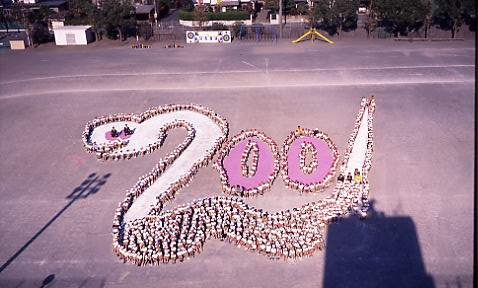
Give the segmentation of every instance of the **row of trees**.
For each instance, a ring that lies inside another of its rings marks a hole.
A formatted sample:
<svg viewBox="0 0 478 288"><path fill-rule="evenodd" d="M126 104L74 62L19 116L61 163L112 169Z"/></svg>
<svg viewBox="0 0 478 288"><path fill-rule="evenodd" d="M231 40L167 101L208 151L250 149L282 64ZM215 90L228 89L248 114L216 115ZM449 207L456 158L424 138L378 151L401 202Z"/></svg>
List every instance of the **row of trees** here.
<svg viewBox="0 0 478 288"><path fill-rule="evenodd" d="M400 34L406 35L408 32L415 31L423 27L426 39L428 36L428 32L431 26L435 25L445 30L450 30L452 39L456 37L456 34L464 23L468 24L471 30L476 29L476 0L375 0L371 0L365 28L370 32L374 30L377 26L381 26L396 36Z"/></svg>
<svg viewBox="0 0 478 288"><path fill-rule="evenodd" d="M8 32L14 30L20 31L20 29L26 29L30 43L37 44L49 41L51 37L48 27L48 20L52 14L50 9L46 7L41 7L40 9L33 11L28 10L24 3L19 2L14 5L8 10L3 7L0 11L0 21Z"/></svg>
<svg viewBox="0 0 478 288"><path fill-rule="evenodd" d="M386 31L392 33L396 36L424 28L426 38L431 25L435 25L443 29L451 31L451 35L454 39L463 24L469 25L471 30L476 30L476 0L368 0L368 10L364 23L364 27L369 34L379 27L384 27ZM69 8L64 15L55 15L59 18L65 18L65 25L92 25L97 39L101 39L104 33L108 38L123 39L129 34L134 33L136 25L134 8L130 0L99 0L99 5L92 4L92 0L69 0ZM278 13L279 7L279 1L282 1L285 23L287 20L286 16L292 14L307 15L311 25L325 30L332 34L341 35L343 31L353 30L357 27L359 0L316 0L311 8L305 3L296 4L293 0L265 0L265 7L273 13ZM35 11L29 11L22 3L18 2L13 5L8 14L1 10L0 21L6 24L14 22L21 23L27 28L34 43L40 43L46 41L50 37L48 31L48 21L51 17L53 12L45 7ZM173 5L191 11L195 9L192 0L157 0L159 14L169 10ZM207 14L201 9L196 10L197 18Z"/></svg>
<svg viewBox="0 0 478 288"><path fill-rule="evenodd" d="M340 36L342 30L356 29L357 17L357 12L359 5L359 0L323 0L315 1L313 7L309 7L307 3L296 4L294 0L282 0L282 8L285 24L287 21L287 15L299 14L300 15L307 15L312 26L320 26L320 28L326 30L331 34L337 34ZM266 0L266 8L273 13L278 13L279 9L279 1L275 0Z"/></svg>
<svg viewBox="0 0 478 288"><path fill-rule="evenodd" d="M100 0L98 6L94 5L91 0L69 0L69 8L65 16L65 25L91 25L96 35L96 39L101 39L104 32L108 38L117 39L124 39L127 33L135 27L135 14L134 7L130 0Z"/></svg>
<svg viewBox="0 0 478 288"><path fill-rule="evenodd" d="M4 23L4 26L18 26L19 23L27 30L34 43L40 43L48 41L51 37L48 28L48 23L52 18L65 19L65 25L91 25L95 34L97 39L101 39L104 35L109 38L114 39L124 39L130 34L134 34L137 29L135 15L135 10L131 0L99 0L98 5L94 4L91 0L68 0L68 10L64 12L56 13L44 6L37 10L30 10L21 2L15 0L14 4L8 10L4 9L0 11L0 22ZM167 13L172 4L171 0L158 0L157 2L159 15ZM176 4L192 5L192 0L178 0Z"/></svg>
<svg viewBox="0 0 478 288"><path fill-rule="evenodd" d="M428 31L432 25L436 25L442 29L451 31L452 38L455 38L456 34L464 23L468 24L472 30L476 28L476 0L369 0L367 4L368 10L364 26L368 33L372 32L378 27L384 27L386 31L392 33L396 36L417 30L423 27L425 32L425 37L428 37ZM294 0L281 0L285 22L287 22L287 15L294 14L306 14L311 24L327 31L331 34L341 34L343 30L351 30L357 27L359 0L316 0L311 8L305 3L296 5ZM266 8L273 13L279 13L279 0L266 0Z"/></svg>

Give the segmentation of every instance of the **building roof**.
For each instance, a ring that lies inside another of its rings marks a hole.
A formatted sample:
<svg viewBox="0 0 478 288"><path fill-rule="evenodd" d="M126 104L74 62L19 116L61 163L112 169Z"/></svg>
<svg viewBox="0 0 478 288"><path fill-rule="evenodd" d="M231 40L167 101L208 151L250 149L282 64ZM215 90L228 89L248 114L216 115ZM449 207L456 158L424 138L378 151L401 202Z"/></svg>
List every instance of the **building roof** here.
<svg viewBox="0 0 478 288"><path fill-rule="evenodd" d="M25 3L22 5L26 8L38 8L42 6L45 6L51 8L59 8L61 7L66 8L68 0L43 0L45 1L40 1L36 3ZM11 1L4 1L2 0L2 5L5 7L10 8L14 6L15 4Z"/></svg>
<svg viewBox="0 0 478 288"><path fill-rule="evenodd" d="M237 6L239 5L239 1L230 1L224 0L223 2L222 0L220 5L223 6Z"/></svg>
<svg viewBox="0 0 478 288"><path fill-rule="evenodd" d="M25 4L26 7L37 7L44 6L54 8L54 7L58 7L64 5L69 1L66 0L47 0L43 1L40 1L36 3L29 4Z"/></svg>
<svg viewBox="0 0 478 288"><path fill-rule="evenodd" d="M136 12L136 14L147 14L151 13L152 10L154 10L154 5L137 5L139 6L135 6Z"/></svg>
<svg viewBox="0 0 478 288"><path fill-rule="evenodd" d="M9 29L10 30L21 29L25 29L25 25L23 23L17 22L9 22L7 23L0 23L0 30L5 30L7 28L7 24Z"/></svg>
<svg viewBox="0 0 478 288"><path fill-rule="evenodd" d="M66 30L69 31L78 30L82 30L84 31L92 27L93 26L87 25L68 25L70 26L65 26L54 28L54 31Z"/></svg>

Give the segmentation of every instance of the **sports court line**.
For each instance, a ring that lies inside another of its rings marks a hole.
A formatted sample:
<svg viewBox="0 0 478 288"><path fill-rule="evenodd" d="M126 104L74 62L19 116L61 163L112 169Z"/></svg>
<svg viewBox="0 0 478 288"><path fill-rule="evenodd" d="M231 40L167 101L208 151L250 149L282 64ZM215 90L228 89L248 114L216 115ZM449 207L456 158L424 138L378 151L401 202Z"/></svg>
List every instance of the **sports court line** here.
<svg viewBox="0 0 478 288"><path fill-rule="evenodd" d="M245 61L241 61L242 63L249 66L254 68L259 69L258 67ZM256 72L255 70L254 72Z"/></svg>
<svg viewBox="0 0 478 288"><path fill-rule="evenodd" d="M245 64L260 70L246 70L212 71L195 71L173 72L149 72L127 73L111 73L89 74L63 75L30 78L17 80L0 82L0 85L7 85L19 83L48 80L75 78L111 77L125 77L130 76L134 77L145 76L157 76L172 75L170 76L179 75L196 75L219 74L259 73L266 72L262 69L260 69L254 65L244 61L240 61ZM475 68L475 64L453 64L449 65L434 65L412 66L397 66L375 67L353 67L331 68L320 68L276 69L272 69L268 68L268 73L299 72L316 72L339 71L366 71L387 70L410 69L425 69L448 68Z"/></svg>
<svg viewBox="0 0 478 288"><path fill-rule="evenodd" d="M196 91L201 90L216 90L247 89L272 89L276 88L280 89L287 88L303 88L326 87L340 87L383 86L406 85L431 84L474 84L475 82L474 78L458 80L432 80L410 81L393 81L371 82L341 83L309 83L280 85L243 85L221 86L200 86L192 88L176 87L163 87L147 88L139 87L135 89L109 88L82 89L60 90L51 90L42 92L38 92L0 96L0 100L13 99L38 95L57 94L82 93L111 92L124 92L147 91L187 91L192 90ZM227 96L227 93L221 96Z"/></svg>

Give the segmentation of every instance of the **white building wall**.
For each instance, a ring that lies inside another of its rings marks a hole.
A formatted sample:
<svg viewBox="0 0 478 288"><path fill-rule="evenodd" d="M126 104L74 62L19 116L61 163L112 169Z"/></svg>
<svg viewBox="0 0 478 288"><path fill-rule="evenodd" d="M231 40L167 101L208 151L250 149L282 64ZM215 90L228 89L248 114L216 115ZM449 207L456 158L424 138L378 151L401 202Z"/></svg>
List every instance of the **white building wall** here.
<svg viewBox="0 0 478 288"><path fill-rule="evenodd" d="M220 20L206 21L202 23L203 28L204 27L208 27L212 26L213 23L219 23L228 26L234 25L237 22L243 23L245 25L252 25L252 19L248 20ZM179 20L180 24L184 26L191 27L198 27L200 26L198 21Z"/></svg>
<svg viewBox="0 0 478 288"><path fill-rule="evenodd" d="M65 25L64 29L60 28L54 30L55 41L56 45L86 45L88 44L87 33L91 34L91 31L87 30L90 28L81 28L75 29Z"/></svg>
<svg viewBox="0 0 478 288"><path fill-rule="evenodd" d="M54 33L55 41L56 45L67 45L66 40L66 36L63 30L56 30L55 28Z"/></svg>
<svg viewBox="0 0 478 288"><path fill-rule="evenodd" d="M197 5L201 4L202 3L204 5L216 5L218 2L218 0L193 0L193 3ZM254 0L222 0L221 2L223 3L233 1L237 1L240 3L247 3L254 2Z"/></svg>

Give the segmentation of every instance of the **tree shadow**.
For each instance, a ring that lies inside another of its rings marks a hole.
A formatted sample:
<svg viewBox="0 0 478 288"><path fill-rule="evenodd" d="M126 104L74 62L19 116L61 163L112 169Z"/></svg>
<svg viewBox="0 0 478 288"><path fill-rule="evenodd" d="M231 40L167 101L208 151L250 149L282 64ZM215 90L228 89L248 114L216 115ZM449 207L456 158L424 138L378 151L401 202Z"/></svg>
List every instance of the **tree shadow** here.
<svg viewBox="0 0 478 288"><path fill-rule="evenodd" d="M332 224L328 226L323 287L386 287L390 288L397 287L417 287L430 288L435 286L433 279L426 271L421 252L415 225L411 217L403 216L385 216L383 212L379 212L374 209L375 201L371 200L367 220L361 220L356 217L349 217L344 219L337 224Z"/></svg>
<svg viewBox="0 0 478 288"><path fill-rule="evenodd" d="M111 173L108 173L100 177L96 173L92 173L77 187L65 198L71 200L58 212L28 241L11 257L0 267L0 274L19 256L52 224L75 202L80 199L84 199L91 195L97 193L111 175Z"/></svg>

